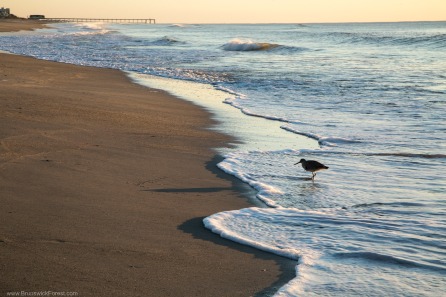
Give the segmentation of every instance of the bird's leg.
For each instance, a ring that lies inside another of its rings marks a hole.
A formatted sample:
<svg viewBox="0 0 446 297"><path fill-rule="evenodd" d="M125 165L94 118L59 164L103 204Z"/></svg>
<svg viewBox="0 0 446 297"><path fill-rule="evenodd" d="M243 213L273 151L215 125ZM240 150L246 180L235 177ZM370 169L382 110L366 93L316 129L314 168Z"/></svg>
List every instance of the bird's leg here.
<svg viewBox="0 0 446 297"><path fill-rule="evenodd" d="M313 181L316 175L316 173L312 172L312 179Z"/></svg>

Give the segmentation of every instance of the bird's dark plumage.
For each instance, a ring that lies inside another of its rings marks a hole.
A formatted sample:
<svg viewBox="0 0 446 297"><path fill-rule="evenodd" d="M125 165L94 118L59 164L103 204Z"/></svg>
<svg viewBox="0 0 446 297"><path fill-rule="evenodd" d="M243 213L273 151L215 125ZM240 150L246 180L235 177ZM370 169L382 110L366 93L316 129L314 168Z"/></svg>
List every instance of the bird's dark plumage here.
<svg viewBox="0 0 446 297"><path fill-rule="evenodd" d="M307 171L312 172L312 178L313 180L316 175L315 171L316 172L322 170L330 168L326 166L317 161L313 160L309 160L301 159L298 163L294 164L296 165L300 163L302 164L302 166L306 172Z"/></svg>

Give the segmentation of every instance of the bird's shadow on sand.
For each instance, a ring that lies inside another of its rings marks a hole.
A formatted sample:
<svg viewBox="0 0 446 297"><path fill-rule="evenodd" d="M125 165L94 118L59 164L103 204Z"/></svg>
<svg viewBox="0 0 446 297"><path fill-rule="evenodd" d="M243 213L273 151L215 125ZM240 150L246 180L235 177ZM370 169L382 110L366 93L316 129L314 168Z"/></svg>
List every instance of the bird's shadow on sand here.
<svg viewBox="0 0 446 297"><path fill-rule="evenodd" d="M264 289L253 296L260 297L271 296L279 290L284 285L296 276L295 273L295 267L298 262L269 253L225 239L205 228L203 222L204 217L198 217L187 221L180 225L178 229L186 233L190 234L196 239L204 240L222 246L242 252L263 260L274 260L279 265L281 274L276 282L272 283L270 287Z"/></svg>

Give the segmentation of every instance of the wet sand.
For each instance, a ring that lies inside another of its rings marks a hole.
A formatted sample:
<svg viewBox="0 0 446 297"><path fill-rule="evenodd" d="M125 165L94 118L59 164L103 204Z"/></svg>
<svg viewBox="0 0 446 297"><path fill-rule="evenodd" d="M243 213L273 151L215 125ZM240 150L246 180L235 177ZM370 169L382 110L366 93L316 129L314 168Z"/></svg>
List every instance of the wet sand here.
<svg viewBox="0 0 446 297"><path fill-rule="evenodd" d="M288 260L222 239L203 227L202 219L212 213L251 206L245 196L252 191L242 183L218 170L215 166L219 159L213 148L224 146L232 139L227 136L206 129L215 124L206 111L166 93L134 84L121 71L71 65L0 53L0 260L0 295L13 291L29 291L78 292L78 296L261 296L273 292L288 279L294 276L294 265Z"/></svg>

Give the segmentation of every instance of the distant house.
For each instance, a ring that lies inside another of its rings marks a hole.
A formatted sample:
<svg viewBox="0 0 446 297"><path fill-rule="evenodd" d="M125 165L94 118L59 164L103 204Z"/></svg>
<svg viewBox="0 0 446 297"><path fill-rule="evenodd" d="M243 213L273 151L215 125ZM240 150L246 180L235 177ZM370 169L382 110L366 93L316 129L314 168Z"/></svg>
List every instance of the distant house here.
<svg viewBox="0 0 446 297"><path fill-rule="evenodd" d="M10 9L8 8L2 8L4 7L0 8L0 18L5 18L10 16Z"/></svg>
<svg viewBox="0 0 446 297"><path fill-rule="evenodd" d="M45 16L43 15L31 15L30 14L29 19L35 19L39 20L40 19L45 19Z"/></svg>

